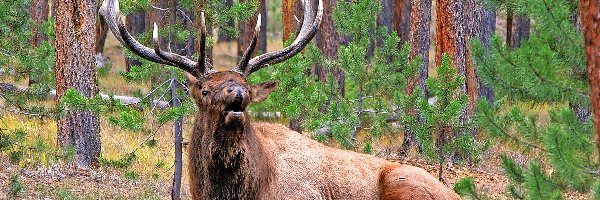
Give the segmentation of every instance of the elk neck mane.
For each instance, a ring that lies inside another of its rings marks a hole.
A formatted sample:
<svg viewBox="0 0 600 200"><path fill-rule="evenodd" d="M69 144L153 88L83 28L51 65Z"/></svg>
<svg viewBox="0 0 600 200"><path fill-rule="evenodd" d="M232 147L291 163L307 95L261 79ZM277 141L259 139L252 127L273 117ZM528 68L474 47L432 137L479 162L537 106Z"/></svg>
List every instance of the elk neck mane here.
<svg viewBox="0 0 600 200"><path fill-rule="evenodd" d="M190 162L191 166L190 175L200 176L202 177L190 177L193 181L198 183L201 187L203 191L193 191L199 196L207 197L201 199L259 199L268 193L269 187L272 180L274 170L266 151L259 140L258 136L253 132L249 120L244 120L244 124L230 125L225 125L223 117L213 117L221 115L218 113L207 113L199 112L196 117L192 136L190 153L197 154L199 156L190 156ZM195 173L191 172L196 169Z"/></svg>

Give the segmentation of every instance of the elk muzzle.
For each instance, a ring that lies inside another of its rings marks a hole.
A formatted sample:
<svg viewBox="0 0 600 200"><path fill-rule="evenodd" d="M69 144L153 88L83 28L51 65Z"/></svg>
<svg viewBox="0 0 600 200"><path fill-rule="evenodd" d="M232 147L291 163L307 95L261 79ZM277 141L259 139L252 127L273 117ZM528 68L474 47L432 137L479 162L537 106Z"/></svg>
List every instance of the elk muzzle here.
<svg viewBox="0 0 600 200"><path fill-rule="evenodd" d="M249 97L248 93L244 87L238 85L234 85L227 88L225 92L225 97L226 105L224 111L225 119L225 123L228 124L239 122L243 123L245 120L245 116L244 114L246 106L248 105Z"/></svg>

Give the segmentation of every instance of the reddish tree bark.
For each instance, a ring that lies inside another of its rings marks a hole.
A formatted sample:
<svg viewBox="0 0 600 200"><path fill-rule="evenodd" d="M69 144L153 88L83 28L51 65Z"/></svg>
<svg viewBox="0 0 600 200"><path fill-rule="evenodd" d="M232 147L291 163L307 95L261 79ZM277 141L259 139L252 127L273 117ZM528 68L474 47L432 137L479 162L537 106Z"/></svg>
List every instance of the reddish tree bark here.
<svg viewBox="0 0 600 200"><path fill-rule="evenodd" d="M290 38L291 36L299 31L300 26L297 20L302 21L303 13L301 10L302 6L300 0L282 0L282 16L283 34L283 38L282 38L284 42Z"/></svg>
<svg viewBox="0 0 600 200"><path fill-rule="evenodd" d="M408 41L409 41L410 30L411 0L394 0L393 11L393 18L392 23L395 31L397 32L400 39L400 45L402 45Z"/></svg>
<svg viewBox="0 0 600 200"><path fill-rule="evenodd" d="M582 21L585 44L587 71L588 78L590 86L590 96L593 114L594 114L594 128L596 135L596 147L600 152L600 29L597 28L600 26L600 18L596 17L600 15L600 1L596 0L580 0L579 8Z"/></svg>
<svg viewBox="0 0 600 200"><path fill-rule="evenodd" d="M412 94L415 87L419 87L424 93L426 99L428 96L425 81L428 75L429 57L430 39L429 35L430 33L431 13L432 1L428 0L413 0L411 3L410 26L409 42L410 46L410 59L421 59L422 63L419 75L410 79L406 89L408 94ZM403 140L402 150L406 155L415 144L416 140L414 132L407 129ZM412 110L410 114L416 117L416 110Z"/></svg>
<svg viewBox="0 0 600 200"><path fill-rule="evenodd" d="M90 98L96 96L98 92L96 80L94 53L95 45L96 5L94 0L82 0L78 1L68 0L57 1L56 12L56 27L55 32L56 38L55 42L56 48L56 68L55 66L56 80L57 100L61 99L68 88L73 88L86 97ZM78 167L86 169L91 167L96 166L100 154L99 123L98 116L93 111L83 110L71 110L63 117L59 118L57 125L58 129L57 143L63 148L71 147L75 147L75 160Z"/></svg>
<svg viewBox="0 0 600 200"><path fill-rule="evenodd" d="M463 7L463 2L459 0L436 0L436 60L437 65L441 64L442 54L448 54L452 59L453 66L457 69L458 73L464 75L466 67L466 56L465 58L466 51L465 32L463 22L464 24Z"/></svg>

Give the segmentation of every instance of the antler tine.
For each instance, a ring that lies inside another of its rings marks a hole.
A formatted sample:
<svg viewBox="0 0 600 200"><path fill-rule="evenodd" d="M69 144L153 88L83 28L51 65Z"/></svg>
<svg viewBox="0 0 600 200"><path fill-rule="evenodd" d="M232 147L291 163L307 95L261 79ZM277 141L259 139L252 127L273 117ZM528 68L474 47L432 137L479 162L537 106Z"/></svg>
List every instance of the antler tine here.
<svg viewBox="0 0 600 200"><path fill-rule="evenodd" d="M156 23L154 23L153 36L154 46L155 44L154 52L161 58L170 62L176 65L171 65L173 66L181 68L185 70L186 72L194 74L198 74L197 69L195 68L197 64L196 62L185 57L180 55L160 50L160 44L158 34L158 27Z"/></svg>
<svg viewBox="0 0 600 200"><path fill-rule="evenodd" d="M206 63L206 39L207 31L204 12L201 12L201 17L200 15L201 21L201 31L199 45L199 54L198 61L196 67L198 72L197 77L205 76L210 72L208 71L213 69L208 69L208 68L212 68L213 67L209 65L207 69Z"/></svg>
<svg viewBox="0 0 600 200"><path fill-rule="evenodd" d="M99 10L99 12L104 18L108 27L118 40L122 44L136 54L145 59L161 64L171 65L180 68L189 73L196 74L195 69L196 62L181 56L174 54L157 51L158 46L155 40L156 49L154 50L141 44L128 32L126 27L121 19L118 0L105 0Z"/></svg>
<svg viewBox="0 0 600 200"><path fill-rule="evenodd" d="M261 14L259 14L257 18L257 20L253 36L250 44L245 51L238 65L233 71L235 71L245 75L246 73L247 75L248 64L253 53L256 47L259 34L260 34L261 20Z"/></svg>
<svg viewBox="0 0 600 200"><path fill-rule="evenodd" d="M312 20L312 16L314 15L311 2L307 2L310 0L304 0L304 20L300 32L294 42L289 46L281 50L267 53L259 56L255 57L249 61L248 68L246 69L244 74L247 76L252 73L268 65L276 64L286 60L292 57L301 51L310 41L315 35L321 23L323 14L323 5L322 0L319 0L317 15Z"/></svg>

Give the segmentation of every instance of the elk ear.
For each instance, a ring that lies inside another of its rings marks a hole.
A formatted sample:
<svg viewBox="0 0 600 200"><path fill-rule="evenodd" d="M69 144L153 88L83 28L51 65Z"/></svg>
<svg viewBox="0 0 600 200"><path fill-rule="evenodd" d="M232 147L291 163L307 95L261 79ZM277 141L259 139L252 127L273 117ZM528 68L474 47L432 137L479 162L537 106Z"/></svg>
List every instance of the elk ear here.
<svg viewBox="0 0 600 200"><path fill-rule="evenodd" d="M187 72L185 72L185 74L188 84L188 86L196 85L198 83L198 79L194 76L191 74Z"/></svg>
<svg viewBox="0 0 600 200"><path fill-rule="evenodd" d="M268 97L270 93L274 91L279 83L279 81L271 81L267 82L254 85L251 86L252 102L257 103L263 101Z"/></svg>

